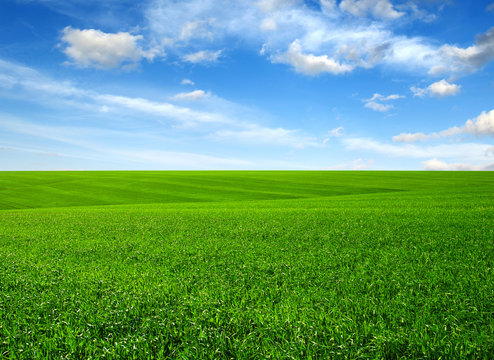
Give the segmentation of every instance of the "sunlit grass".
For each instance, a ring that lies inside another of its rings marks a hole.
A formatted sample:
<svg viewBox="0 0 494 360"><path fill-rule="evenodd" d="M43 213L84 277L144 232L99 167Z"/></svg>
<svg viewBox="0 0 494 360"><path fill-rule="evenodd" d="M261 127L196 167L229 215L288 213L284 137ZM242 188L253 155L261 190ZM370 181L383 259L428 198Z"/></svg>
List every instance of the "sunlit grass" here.
<svg viewBox="0 0 494 360"><path fill-rule="evenodd" d="M489 173L259 172L84 172L76 173L0 173L0 208L19 208L0 211L0 356L4 358L183 358L198 359L311 358L492 358L494 354L494 176Z"/></svg>

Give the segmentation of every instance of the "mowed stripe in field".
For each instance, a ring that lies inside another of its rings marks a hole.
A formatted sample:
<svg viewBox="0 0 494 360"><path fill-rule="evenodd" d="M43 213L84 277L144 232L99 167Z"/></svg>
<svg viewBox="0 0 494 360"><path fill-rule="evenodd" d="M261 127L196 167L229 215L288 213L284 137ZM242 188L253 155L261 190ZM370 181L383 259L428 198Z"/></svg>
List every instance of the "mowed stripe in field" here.
<svg viewBox="0 0 494 360"><path fill-rule="evenodd" d="M0 209L44 208L53 207L163 203L239 201L289 199L323 197L338 195L360 194L403 190L397 182L395 187L384 186L371 177L364 175L360 180L349 173L289 172L30 172L0 172Z"/></svg>
<svg viewBox="0 0 494 360"><path fill-rule="evenodd" d="M0 210L13 209L79 206L170 203L212 202L270 200L312 198L375 193L384 193L400 191L445 191L445 189L463 189L468 192L470 186L480 187L493 185L491 173L455 173L385 172L270 171L120 171L74 172L0 172Z"/></svg>

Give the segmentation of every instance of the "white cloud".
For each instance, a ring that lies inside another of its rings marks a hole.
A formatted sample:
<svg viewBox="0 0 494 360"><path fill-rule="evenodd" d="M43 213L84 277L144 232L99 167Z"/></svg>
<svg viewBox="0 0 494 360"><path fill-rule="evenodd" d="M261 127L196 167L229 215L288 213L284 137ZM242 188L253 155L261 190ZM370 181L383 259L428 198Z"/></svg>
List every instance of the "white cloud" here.
<svg viewBox="0 0 494 360"><path fill-rule="evenodd" d="M338 164L333 166L325 167L318 169L319 170L362 170L369 169L374 163L374 159L364 160L361 157L350 162Z"/></svg>
<svg viewBox="0 0 494 360"><path fill-rule="evenodd" d="M99 128L45 125L36 124L18 119L7 118L0 115L0 128L15 132L66 144L87 150L90 154L77 152L77 155L57 154L59 156L84 158L95 162L109 160L113 163L118 162L127 164L131 162L131 168L136 164L143 164L147 168L184 169L222 169L251 167L256 166L251 161L226 157L188 152L172 151L148 148L131 150L120 148L116 145L110 145L101 141L117 137L124 138L134 142L140 135L135 133L128 133L105 130Z"/></svg>
<svg viewBox="0 0 494 360"><path fill-rule="evenodd" d="M424 170L449 171L480 171L493 170L494 164L484 165L475 165L467 163L449 163L441 161L436 158L434 158L423 162L422 163Z"/></svg>
<svg viewBox="0 0 494 360"><path fill-rule="evenodd" d="M307 6L303 0L286 1L280 0L246 1L231 2L227 8L220 0L185 0L171 3L167 0L151 0L147 12L150 30L154 37L172 39L175 47L168 48L185 61L191 49L209 48L212 44L227 48L236 39L257 49L263 46L263 52L270 61L291 65L299 72L311 75L323 73L338 74L349 72L357 68L367 69L382 65L403 71L435 74L442 73L448 74L474 70L494 58L491 54L490 31L478 37L474 45L463 50L452 44L441 45L433 38L397 34L394 25L387 20L413 21L417 19L429 22L435 16L419 8L416 2L404 2L394 7L389 0L342 0L337 7L334 0L322 0L320 9ZM373 21L359 15L369 15L375 17ZM348 10L360 16L348 17Z"/></svg>
<svg viewBox="0 0 494 360"><path fill-rule="evenodd" d="M351 65L338 62L326 55L321 55L317 56L312 54L303 54L299 39L297 39L291 44L286 52L282 54L273 56L272 61L279 63L284 63L292 65L296 71L304 74L314 76L321 73L341 74L352 71L354 69Z"/></svg>
<svg viewBox="0 0 494 360"><path fill-rule="evenodd" d="M282 128L271 128L255 127L255 128L238 131L232 130L221 130L216 132L215 136L226 139L245 140L250 142L254 140L257 142L272 142L273 140L277 142L281 141L285 141L293 136L297 132L293 130L289 130Z"/></svg>
<svg viewBox="0 0 494 360"><path fill-rule="evenodd" d="M382 112L386 112L393 108L393 106L389 104L382 104L374 102L370 101L372 102L369 102L365 103L365 107L371 109L375 111Z"/></svg>
<svg viewBox="0 0 494 360"><path fill-rule="evenodd" d="M316 147L322 147L321 141L314 137L305 135L298 130L285 129L280 127L272 128L256 124L252 119L258 119L263 118L263 114L227 101L202 91L181 94L179 98L191 100L209 96L208 106L211 110L205 111L192 108L194 104L189 107L137 97L132 97L110 94L105 94L78 88L69 83L61 82L45 77L33 69L13 64L0 59L0 77L9 73L16 88L15 93L23 96L28 101L42 101L45 107L50 100L54 106L59 107L70 101L68 105L71 112L75 109L74 104L83 109L99 116L103 116L110 112L113 114L120 113L127 117L133 118L137 116L139 122L151 119L162 126L168 123L174 129L183 129L194 126L193 132L200 133L207 139L241 141L247 143L259 143L269 146L287 146L295 148ZM340 129L336 128L333 133L338 134ZM117 117L112 115L112 120Z"/></svg>
<svg viewBox="0 0 494 360"><path fill-rule="evenodd" d="M352 170L362 170L366 169L373 164L374 161L372 160L368 160L366 163L363 159L359 158L359 159L354 160L351 167Z"/></svg>
<svg viewBox="0 0 494 360"><path fill-rule="evenodd" d="M206 39L212 39L214 36L212 32L209 28L214 24L214 19L210 19L208 20L202 20L190 21L186 22L181 28L179 39L185 41L196 38L197 39L205 38Z"/></svg>
<svg viewBox="0 0 494 360"><path fill-rule="evenodd" d="M461 91L461 86L453 83L449 83L447 80L443 79L430 85L426 88L418 88L413 85L410 89L416 97L422 97L429 96L442 98L440 97L452 96L457 94Z"/></svg>
<svg viewBox="0 0 494 360"><path fill-rule="evenodd" d="M173 119L188 125L195 123L224 123L222 124L232 123L232 121L226 117L220 114L203 112L190 109L191 108L177 106L166 102L157 102L142 98L135 98L113 95L98 95L97 99L105 103L122 106L132 110Z"/></svg>
<svg viewBox="0 0 494 360"><path fill-rule="evenodd" d="M109 152L122 158L141 163L150 164L154 166L163 166L170 169L210 169L239 168L252 167L252 162L244 160L231 158L220 157L194 153L157 150L143 150L139 151L135 150L120 150L116 149Z"/></svg>
<svg viewBox="0 0 494 360"><path fill-rule="evenodd" d="M494 10L494 3L489 4L486 8L486 12L487 11L493 12Z"/></svg>
<svg viewBox="0 0 494 360"><path fill-rule="evenodd" d="M161 50L156 48L145 51L138 43L144 38L140 35L133 35L127 32L111 33L105 33L99 30L91 29L87 29L83 30L66 27L63 31L62 41L67 44L63 51L76 65L83 67L93 66L99 68L113 68L118 67L123 64L137 64L143 57L151 61L156 56L161 54Z"/></svg>
<svg viewBox="0 0 494 360"><path fill-rule="evenodd" d="M267 13L272 12L291 6L300 2L299 0L259 0L256 5L258 6L260 10Z"/></svg>
<svg viewBox="0 0 494 360"><path fill-rule="evenodd" d="M488 158L487 151L493 145L473 143L451 144L443 144L431 146L421 146L409 144L389 144L380 142L372 139L362 138L345 138L342 141L346 148L352 150L363 150L385 155L390 157L413 158L425 159L433 157L437 158L458 159L464 159L473 162L480 162L484 161Z"/></svg>
<svg viewBox="0 0 494 360"><path fill-rule="evenodd" d="M222 54L222 50L214 51L204 50L188 54L184 56L183 55L183 60L187 62L194 63L207 63L216 62L221 55Z"/></svg>
<svg viewBox="0 0 494 360"><path fill-rule="evenodd" d="M490 136L494 137L494 109L489 112L482 112L480 115L473 119L467 120L465 124L461 127L455 126L442 131L428 134L420 133L403 133L393 137L393 141L398 142L404 142L411 143L420 140L438 139L438 138L454 136L460 134L467 134L477 136Z"/></svg>
<svg viewBox="0 0 494 360"><path fill-rule="evenodd" d="M407 17L414 20L420 20L424 22L429 23L437 19L436 15L418 7L417 3L410 2L399 4L395 8L405 13L407 13Z"/></svg>
<svg viewBox="0 0 494 360"><path fill-rule="evenodd" d="M450 83L443 79L442 81L436 82L432 84L428 87L431 96L440 97L450 96L458 94L460 90L461 86L454 84Z"/></svg>
<svg viewBox="0 0 494 360"><path fill-rule="evenodd" d="M479 136L494 136L494 109L489 112L482 112L478 117L474 119L468 120L462 129L462 132Z"/></svg>
<svg viewBox="0 0 494 360"><path fill-rule="evenodd" d="M401 17L406 14L395 10L389 0L342 0L340 3L340 8L344 11L348 12L355 16L365 16L369 14L376 18L387 19L396 19Z"/></svg>
<svg viewBox="0 0 494 360"><path fill-rule="evenodd" d="M475 44L466 48L462 48L451 45L444 45L439 50L440 55L448 62L452 62L450 67L452 71L474 71L482 67L494 59L494 27L492 27L484 34L478 35L476 38Z"/></svg>
<svg viewBox="0 0 494 360"><path fill-rule="evenodd" d="M336 6L336 0L320 0L320 3L323 9L323 10L332 12L333 11L335 10Z"/></svg>
<svg viewBox="0 0 494 360"><path fill-rule="evenodd" d="M342 126L337 127L329 131L330 136L333 137L341 137L343 135L342 133L344 129Z"/></svg>
<svg viewBox="0 0 494 360"><path fill-rule="evenodd" d="M195 84L192 80L188 79L183 79L181 82L182 85L189 85L194 86Z"/></svg>
<svg viewBox="0 0 494 360"><path fill-rule="evenodd" d="M60 82L44 76L35 70L8 62L0 59L0 77L5 74L9 74L13 83L18 87L17 91L21 93L27 100L41 102L45 107L48 103L58 107L64 103L72 108L76 106L88 110L93 110L100 113L116 110L123 108L167 119L183 125L191 125L195 123L226 124L232 124L236 122L218 111L209 112L196 110L183 106L179 106L165 102L159 102L137 97L128 97L110 94L104 94L79 88L68 82ZM189 99L202 97L202 92L189 94ZM204 97L209 96L209 93L204 93Z"/></svg>
<svg viewBox="0 0 494 360"><path fill-rule="evenodd" d="M260 25L260 28L265 31L273 31L277 30L278 27L275 19L271 18L267 18L263 20Z"/></svg>
<svg viewBox="0 0 494 360"><path fill-rule="evenodd" d="M67 81L56 81L43 75L31 68L6 61L0 59L0 79L8 81L1 84L0 87L5 87L10 90L15 86L18 92L20 90L27 93L26 97L33 101L39 102L46 105L54 96L65 98L86 97L91 95L90 91L80 89L76 87L71 83ZM13 94L13 91L8 92Z"/></svg>
<svg viewBox="0 0 494 360"><path fill-rule="evenodd" d="M177 94L172 98L175 100L180 100L197 101L210 96L210 93L206 92L202 90L193 90L195 91L185 93L181 93Z"/></svg>
<svg viewBox="0 0 494 360"><path fill-rule="evenodd" d="M398 142L413 143L413 142L426 140L430 137L429 136L423 133L402 133L402 134L395 136L391 139L395 142Z"/></svg>
<svg viewBox="0 0 494 360"><path fill-rule="evenodd" d="M392 101L404 98L404 96L396 94L392 94L387 96L382 95L378 93L375 93L372 97L368 99L364 99L363 102L365 103L365 107L371 109L375 111L384 112L386 112L393 108L393 106L389 104L382 104L382 102Z"/></svg>
<svg viewBox="0 0 494 360"><path fill-rule="evenodd" d="M396 94L392 94L387 96L382 95L378 93L375 93L372 98L363 101L377 101L375 100L382 101L387 101L400 99L405 98L405 96Z"/></svg>
<svg viewBox="0 0 494 360"><path fill-rule="evenodd" d="M308 147L323 147L322 143L318 142L315 138L311 137L305 136L297 130L292 130L279 127L280 128L268 128L252 124L240 130L233 130L227 129L217 131L212 137L216 139L232 141L253 144L285 145L300 149Z"/></svg>
<svg viewBox="0 0 494 360"><path fill-rule="evenodd" d="M341 126L338 127L333 129L328 132L328 137L323 140L322 143L323 146L327 144L330 140L330 138L343 136L343 132L344 128Z"/></svg>

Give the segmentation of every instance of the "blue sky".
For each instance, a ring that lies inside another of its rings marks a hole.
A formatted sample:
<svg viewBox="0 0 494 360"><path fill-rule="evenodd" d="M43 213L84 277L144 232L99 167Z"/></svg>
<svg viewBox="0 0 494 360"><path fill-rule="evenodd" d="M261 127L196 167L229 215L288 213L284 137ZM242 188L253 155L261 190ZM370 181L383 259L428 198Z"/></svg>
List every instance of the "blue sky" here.
<svg viewBox="0 0 494 360"><path fill-rule="evenodd" d="M3 0L0 4L0 170L125 169L361 169L494 170L494 1L426 0L262 0L245 1L211 0L147 0L138 2L125 0Z"/></svg>

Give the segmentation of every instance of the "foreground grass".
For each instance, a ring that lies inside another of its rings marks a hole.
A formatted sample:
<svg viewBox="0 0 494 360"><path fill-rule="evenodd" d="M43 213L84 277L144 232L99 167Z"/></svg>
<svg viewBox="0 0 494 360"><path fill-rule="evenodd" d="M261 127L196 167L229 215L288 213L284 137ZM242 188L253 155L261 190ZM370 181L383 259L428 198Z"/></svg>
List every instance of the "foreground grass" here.
<svg viewBox="0 0 494 360"><path fill-rule="evenodd" d="M489 173L284 173L274 172L196 173L113 173L1 173L7 200L0 201L4 208L64 205L74 207L0 211L0 358L180 358L184 359L331 358L494 358L494 177ZM124 197L126 185L135 192ZM46 194L46 204L39 193Z"/></svg>

